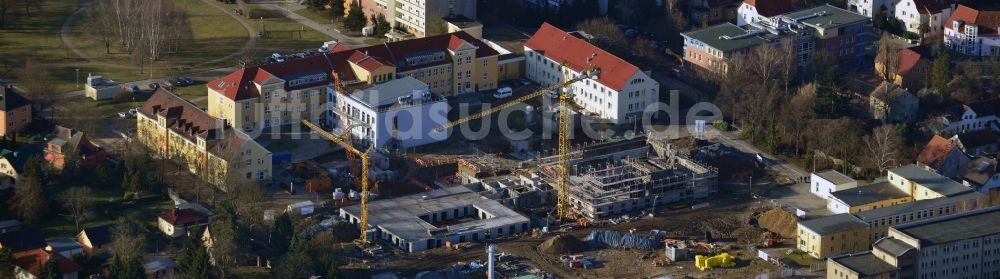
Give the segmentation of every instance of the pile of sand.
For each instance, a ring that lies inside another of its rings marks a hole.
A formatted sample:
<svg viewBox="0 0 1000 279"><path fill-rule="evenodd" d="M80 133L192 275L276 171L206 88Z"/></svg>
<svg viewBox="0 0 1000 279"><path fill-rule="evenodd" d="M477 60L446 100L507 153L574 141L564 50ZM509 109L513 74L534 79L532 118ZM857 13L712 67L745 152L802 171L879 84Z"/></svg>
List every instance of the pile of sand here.
<svg viewBox="0 0 1000 279"><path fill-rule="evenodd" d="M795 215L780 208L773 208L762 213L758 217L758 224L764 229L776 233L785 238L794 238L796 235L796 231L798 219Z"/></svg>
<svg viewBox="0 0 1000 279"><path fill-rule="evenodd" d="M585 250L586 244L575 237L570 235L557 235L543 242L538 248L541 252L553 255L559 255L577 253Z"/></svg>

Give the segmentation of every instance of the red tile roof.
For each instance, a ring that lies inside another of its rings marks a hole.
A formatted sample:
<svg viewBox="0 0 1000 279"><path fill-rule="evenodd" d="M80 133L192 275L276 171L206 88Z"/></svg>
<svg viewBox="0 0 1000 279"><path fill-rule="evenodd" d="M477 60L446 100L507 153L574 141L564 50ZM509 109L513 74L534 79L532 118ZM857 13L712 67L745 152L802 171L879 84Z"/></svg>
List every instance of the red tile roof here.
<svg viewBox="0 0 1000 279"><path fill-rule="evenodd" d="M457 40L469 43L476 47L476 57L486 57L500 54L485 43L464 32L454 33L374 45L356 49L352 51L342 44L338 44L327 53L304 58L292 59L282 62L244 68L208 83L208 87L215 91L220 92L229 99L238 101L261 96L254 83L259 84L272 77L287 80L300 75L316 73L324 73L329 76L334 70L339 74L342 81L351 81L357 79L347 62L359 52L371 58L360 59L362 68L370 70L379 63L397 67L397 71L405 71L417 68L443 64L451 61L446 59L437 63L414 65L406 65L405 58L412 55L425 53L446 51L451 48L451 43ZM286 87L286 91L302 88L312 87L325 83L330 83L332 79L325 81L298 85L294 87Z"/></svg>
<svg viewBox="0 0 1000 279"><path fill-rule="evenodd" d="M964 5L959 5L945 24L946 28L951 28L954 21L960 21L961 23L958 31L964 32L964 25L971 23L978 25L978 35L1000 35L998 28L1000 28L1000 11L980 11Z"/></svg>
<svg viewBox="0 0 1000 279"><path fill-rule="evenodd" d="M56 261L58 266L59 272L63 274L77 272L83 270L80 266L58 253L50 253L42 249L34 249L15 253L14 254L17 266L38 277L41 268L49 259L49 257L56 257Z"/></svg>
<svg viewBox="0 0 1000 279"><path fill-rule="evenodd" d="M956 148L956 145L947 139L936 134L927 144L919 154L917 160L920 163L933 168L937 169L952 150Z"/></svg>
<svg viewBox="0 0 1000 279"><path fill-rule="evenodd" d="M580 72L600 67L601 73L597 81L615 90L621 90L630 78L639 71L638 67L586 41L547 23L543 23L539 30L526 42L525 46L555 61L559 61L575 71Z"/></svg>
<svg viewBox="0 0 1000 279"><path fill-rule="evenodd" d="M923 58L921 54L911 49L907 48L908 49L901 49L898 53L898 63L897 74L904 75L914 68L919 60Z"/></svg>
<svg viewBox="0 0 1000 279"><path fill-rule="evenodd" d="M462 45L466 43L466 41L456 36L452 36L449 38L448 49L454 51L455 51Z"/></svg>
<svg viewBox="0 0 1000 279"><path fill-rule="evenodd" d="M391 64L384 62L377 58L368 55L360 51L353 51L351 56L347 60L370 72L376 70L381 67L386 66Z"/></svg>
<svg viewBox="0 0 1000 279"><path fill-rule="evenodd" d="M749 5L754 6L757 11L757 13L765 17L771 17L789 12L792 8L792 4L790 0L744 0Z"/></svg>
<svg viewBox="0 0 1000 279"><path fill-rule="evenodd" d="M196 211L192 209L173 209L163 213L161 213L159 217L165 220L167 223L175 225L186 225L199 223L207 220L207 218Z"/></svg>

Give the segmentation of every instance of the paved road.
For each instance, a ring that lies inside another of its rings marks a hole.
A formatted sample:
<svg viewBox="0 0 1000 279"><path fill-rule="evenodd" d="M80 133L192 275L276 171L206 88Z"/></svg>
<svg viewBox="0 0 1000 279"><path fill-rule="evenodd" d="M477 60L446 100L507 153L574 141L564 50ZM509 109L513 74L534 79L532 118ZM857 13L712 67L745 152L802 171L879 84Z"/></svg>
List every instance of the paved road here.
<svg viewBox="0 0 1000 279"><path fill-rule="evenodd" d="M355 48L367 46L363 38L353 37L342 34L334 28L332 23L319 23L310 19L301 16L277 4L260 4L260 7L266 8L276 12L298 23L313 29L329 36L335 40L351 48ZM293 9L301 9L301 7L297 7Z"/></svg>
<svg viewBox="0 0 1000 279"><path fill-rule="evenodd" d="M216 79L238 70L239 69L235 66L215 69L185 75L195 80L210 81ZM148 85L153 82L162 83L166 78L153 78L151 79L147 79L128 82L122 82L122 84L137 85L143 90L149 90ZM61 99L85 95L83 90L77 90L60 94Z"/></svg>

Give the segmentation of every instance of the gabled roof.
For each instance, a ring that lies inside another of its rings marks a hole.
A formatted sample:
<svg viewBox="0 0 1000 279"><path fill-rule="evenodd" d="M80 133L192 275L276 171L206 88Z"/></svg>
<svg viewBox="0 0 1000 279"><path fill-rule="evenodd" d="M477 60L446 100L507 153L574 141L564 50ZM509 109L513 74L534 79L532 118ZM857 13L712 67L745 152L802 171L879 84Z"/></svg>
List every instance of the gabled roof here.
<svg viewBox="0 0 1000 279"><path fill-rule="evenodd" d="M561 63L577 72L582 72L600 67L601 73L597 81L617 91L623 88L631 77L640 71L638 67L574 35L559 29L547 23L544 23L526 43L525 46L557 62Z"/></svg>
<svg viewBox="0 0 1000 279"><path fill-rule="evenodd" d="M41 230L31 228L33 229L26 229L0 234L0 247L10 249L14 252L26 251L27 250L46 247L47 243L44 238Z"/></svg>
<svg viewBox="0 0 1000 279"><path fill-rule="evenodd" d="M351 56L347 60L370 72L376 70L381 67L392 65L377 58L372 57L360 51L353 51Z"/></svg>
<svg viewBox="0 0 1000 279"><path fill-rule="evenodd" d="M791 1L787 0L745 0L744 2L749 5L754 6L758 14L765 17L771 17L785 13L791 11L792 7Z"/></svg>
<svg viewBox="0 0 1000 279"><path fill-rule="evenodd" d="M952 139L954 141L961 144L961 146L967 150L971 148L975 148L990 145L994 145L1000 143L1000 134L992 129L983 129L981 130L977 130L959 133L955 135Z"/></svg>
<svg viewBox="0 0 1000 279"><path fill-rule="evenodd" d="M97 153L103 150L103 148L88 139L83 132L73 129L57 125L56 126L53 131L54 138L48 144L63 145L59 143L68 144L70 145L67 147L74 149L82 155L86 156Z"/></svg>
<svg viewBox="0 0 1000 279"><path fill-rule="evenodd" d="M952 121L960 120L965 112L972 110L980 118L992 115L1000 115L1000 99L993 99L991 100L979 101L967 104L959 105L948 108L946 111L945 117Z"/></svg>
<svg viewBox="0 0 1000 279"><path fill-rule="evenodd" d="M185 225L194 224L206 221L209 219L205 216L192 209L172 209L172 210L162 213L158 216L165 221L170 224L177 225Z"/></svg>
<svg viewBox="0 0 1000 279"><path fill-rule="evenodd" d="M936 169L940 167L950 152L956 148L956 145L947 139L936 134L927 144L918 155L917 161L922 164Z"/></svg>
<svg viewBox="0 0 1000 279"><path fill-rule="evenodd" d="M900 75L904 75L910 72L917 64L921 59L926 59L929 63L929 58L925 57L919 52L915 48L907 48L899 50L897 54L897 58L898 64L896 73Z"/></svg>
<svg viewBox="0 0 1000 279"><path fill-rule="evenodd" d="M949 29L953 27L952 23L959 20L961 23L957 31L964 32L965 24L974 24L978 26L978 35L984 35L997 36L1000 31L996 28L1000 27L1000 11L982 11L960 4L945 24L945 27Z"/></svg>
<svg viewBox="0 0 1000 279"><path fill-rule="evenodd" d="M38 276L42 266L48 261L50 257L55 257L58 267L59 272L64 274L81 271L82 269L79 265L56 252L51 253L41 249L33 249L14 254L17 266L25 270L34 275Z"/></svg>
<svg viewBox="0 0 1000 279"><path fill-rule="evenodd" d="M80 234L86 235L87 238L93 246L99 246L105 244L111 243L112 239L111 232L111 225L102 225L83 229Z"/></svg>
<svg viewBox="0 0 1000 279"><path fill-rule="evenodd" d="M912 95L907 90L887 81L883 81L878 87L871 92L870 97L875 98L884 102L889 105L892 105L896 99L907 94Z"/></svg>
<svg viewBox="0 0 1000 279"><path fill-rule="evenodd" d="M965 193L971 192L972 189L947 177L941 175L914 164L898 167L888 171L896 174L912 183L922 186L932 191L941 195L950 197Z"/></svg>
<svg viewBox="0 0 1000 279"><path fill-rule="evenodd" d="M941 12L942 10L950 8L954 1L942 0L913 0L914 3L919 13L924 14L936 14Z"/></svg>
<svg viewBox="0 0 1000 279"><path fill-rule="evenodd" d="M184 137L190 141L195 142L199 139L205 140L208 152L225 159L233 158L236 152L242 144L252 140L249 136L226 124L221 120L212 117L189 102L161 88L156 91L139 110L141 114L154 120L161 116L166 118L168 128Z"/></svg>
<svg viewBox="0 0 1000 279"><path fill-rule="evenodd" d="M967 182L971 182L976 187L981 187L989 181L993 175L1000 171L997 160L986 157L978 157L966 165L961 172L960 177Z"/></svg>
<svg viewBox="0 0 1000 279"><path fill-rule="evenodd" d="M0 110L5 111L11 111L22 107L29 104L31 102L21 95L16 92L11 86L9 89L7 85L0 85Z"/></svg>
<svg viewBox="0 0 1000 279"><path fill-rule="evenodd" d="M0 158L6 159L17 172L22 172L27 161L32 157L43 153L43 146L36 144L27 144L19 147L16 151L4 149L0 150Z"/></svg>

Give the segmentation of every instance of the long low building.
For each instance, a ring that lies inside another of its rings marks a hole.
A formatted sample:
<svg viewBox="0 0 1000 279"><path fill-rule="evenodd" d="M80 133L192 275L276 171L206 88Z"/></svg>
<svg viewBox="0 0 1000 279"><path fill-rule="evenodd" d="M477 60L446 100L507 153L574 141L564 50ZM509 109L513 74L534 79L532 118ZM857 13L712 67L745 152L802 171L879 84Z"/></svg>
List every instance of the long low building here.
<svg viewBox="0 0 1000 279"><path fill-rule="evenodd" d="M456 243L483 241L529 231L529 219L495 201L484 197L464 186L441 189L425 193L384 200L369 202L369 229L364 230L370 239L380 239L388 242L399 248L409 252L416 252L444 246L445 242ZM361 211L359 205L340 208L340 216L354 225L360 222Z"/></svg>

